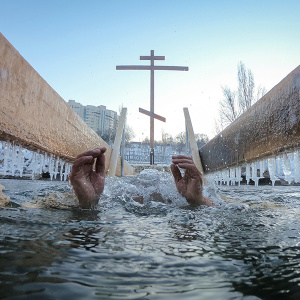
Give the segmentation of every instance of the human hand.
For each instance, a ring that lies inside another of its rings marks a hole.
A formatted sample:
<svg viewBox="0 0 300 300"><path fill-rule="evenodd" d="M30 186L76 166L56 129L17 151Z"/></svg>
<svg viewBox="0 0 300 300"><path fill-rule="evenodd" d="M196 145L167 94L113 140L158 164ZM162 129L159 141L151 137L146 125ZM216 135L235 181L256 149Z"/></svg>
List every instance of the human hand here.
<svg viewBox="0 0 300 300"><path fill-rule="evenodd" d="M201 174L194 163L192 158L187 156L181 155L175 155L177 156L172 156L172 160L171 169L175 182L178 191L182 196L186 198L187 202L192 205L203 205L212 206L212 204L208 198L203 196L203 180ZM183 177L179 169L180 168L185 169Z"/></svg>
<svg viewBox="0 0 300 300"><path fill-rule="evenodd" d="M98 204L99 199L104 189L105 179L105 157L106 147L96 148L97 149L90 150L78 155L72 167L71 173L69 174L69 178L79 202L80 207L85 208L91 208ZM93 167L96 159L95 170Z"/></svg>

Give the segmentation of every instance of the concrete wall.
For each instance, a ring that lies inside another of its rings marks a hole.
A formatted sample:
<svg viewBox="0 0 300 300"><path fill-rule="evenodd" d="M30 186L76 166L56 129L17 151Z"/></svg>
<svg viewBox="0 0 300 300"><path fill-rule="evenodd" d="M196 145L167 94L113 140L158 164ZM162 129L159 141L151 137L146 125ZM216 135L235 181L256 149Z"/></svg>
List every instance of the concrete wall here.
<svg viewBox="0 0 300 300"><path fill-rule="evenodd" d="M87 126L84 122L29 64L9 42L8 42L0 32L0 140L17 140L29 148L38 148L67 159L72 160L80 153L89 149L105 145L108 149L106 157L106 169L108 169L108 164L110 159L111 151L110 147L93 131ZM124 174L133 174L133 169L126 161L124 170ZM120 167L121 163L119 158L117 169L117 175L121 174Z"/></svg>
<svg viewBox="0 0 300 300"><path fill-rule="evenodd" d="M291 151L300 148L300 65L262 98L223 131L199 150L205 172L218 170L246 162L250 162L257 159L272 155L276 155L286 151Z"/></svg>

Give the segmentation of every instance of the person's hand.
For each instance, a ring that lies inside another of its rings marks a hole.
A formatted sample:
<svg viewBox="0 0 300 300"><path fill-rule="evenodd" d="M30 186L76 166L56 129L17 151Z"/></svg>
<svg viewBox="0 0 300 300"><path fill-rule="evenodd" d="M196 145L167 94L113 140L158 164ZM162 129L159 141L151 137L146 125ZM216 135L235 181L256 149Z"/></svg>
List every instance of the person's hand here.
<svg viewBox="0 0 300 300"><path fill-rule="evenodd" d="M201 174L194 163L192 158L187 156L181 155L172 156L172 162L171 169L175 182L178 191L182 196L186 198L187 202L192 205L202 205L213 206L209 199L203 196L203 182ZM179 168L185 169L183 177Z"/></svg>
<svg viewBox="0 0 300 300"><path fill-rule="evenodd" d="M105 157L106 147L96 148L97 149L90 150L78 155L72 167L71 173L69 174L69 178L79 202L80 207L85 208L91 208L98 204L99 198L103 191L105 182ZM95 170L93 167L95 162Z"/></svg>

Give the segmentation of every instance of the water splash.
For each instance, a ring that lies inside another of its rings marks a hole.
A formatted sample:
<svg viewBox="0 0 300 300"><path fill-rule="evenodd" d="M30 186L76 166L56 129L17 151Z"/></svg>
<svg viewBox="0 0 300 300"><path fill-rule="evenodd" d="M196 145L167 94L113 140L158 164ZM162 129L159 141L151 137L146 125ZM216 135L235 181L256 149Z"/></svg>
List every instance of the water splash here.
<svg viewBox="0 0 300 300"><path fill-rule="evenodd" d="M34 179L41 176L44 173L49 173L51 180L55 179L59 179L63 181L67 180L67 177L70 172L71 168L71 164L65 161L59 157L41 150L37 150L37 153L24 148L21 143L16 142L4 141L0 142L0 175L5 176L22 177Z"/></svg>
<svg viewBox="0 0 300 300"><path fill-rule="evenodd" d="M121 178L117 177L110 177L106 179L106 183L103 195L103 197L118 199L124 202L132 202L143 204L147 204L153 201L155 202L179 204L186 204L185 199L177 192L172 175L168 172L155 170L156 169L144 169L142 172L135 176L126 176Z"/></svg>

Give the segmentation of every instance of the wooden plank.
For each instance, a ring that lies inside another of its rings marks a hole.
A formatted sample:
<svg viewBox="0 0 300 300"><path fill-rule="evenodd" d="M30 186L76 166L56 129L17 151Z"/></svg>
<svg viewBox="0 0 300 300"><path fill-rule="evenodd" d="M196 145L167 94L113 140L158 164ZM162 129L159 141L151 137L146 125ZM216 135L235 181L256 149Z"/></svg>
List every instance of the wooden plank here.
<svg viewBox="0 0 300 300"><path fill-rule="evenodd" d="M182 71L188 71L189 69L188 67L174 66L154 66L154 70L167 70Z"/></svg>
<svg viewBox="0 0 300 300"><path fill-rule="evenodd" d="M25 147L32 150L39 149L52 153L72 162L77 155L89 149L103 146L107 147L106 171L108 168L111 149L69 106L47 83L30 65L6 39L0 32L0 140L17 140ZM126 161L125 166L125 174L134 174L134 169ZM117 175L121 176L121 158L118 159Z"/></svg>
<svg viewBox="0 0 300 300"><path fill-rule="evenodd" d="M165 56L140 56L140 60L153 60L151 59L156 60L165 60Z"/></svg>
<svg viewBox="0 0 300 300"><path fill-rule="evenodd" d="M188 67L174 66L156 66L138 65L118 65L120 66L116 66L116 70L158 70L183 71L188 71L189 69Z"/></svg>
<svg viewBox="0 0 300 300"><path fill-rule="evenodd" d="M122 140L123 131L125 124L126 118L127 108L122 108L117 131L113 147L112 152L110 159L109 169L108 172L108 176L115 176L116 172L117 162L120 151L120 147Z"/></svg>
<svg viewBox="0 0 300 300"><path fill-rule="evenodd" d="M196 166L202 175L203 173L204 175L202 164L200 159L199 152L196 141L192 124L189 113L188 108L184 107L186 108L183 108L186 126L186 128L188 133L188 137L192 154L193 160ZM203 183L206 184L206 181L203 175Z"/></svg>
<svg viewBox="0 0 300 300"><path fill-rule="evenodd" d="M116 70L151 70L151 66L141 65L118 65L120 66L116 66Z"/></svg>
<svg viewBox="0 0 300 300"><path fill-rule="evenodd" d="M154 113L153 116L154 118L159 120L163 122L166 122L166 118L163 117ZM151 112L148 111L141 108L139 108L139 112L140 112L148 116L151 116L152 115Z"/></svg>
<svg viewBox="0 0 300 300"><path fill-rule="evenodd" d="M285 152L290 152L300 148L300 66L299 66L279 83L263 97L229 126L200 149L200 153L205 172L211 172L239 165L270 156L279 155Z"/></svg>
<svg viewBox="0 0 300 300"><path fill-rule="evenodd" d="M150 79L150 111L152 115L150 117L150 148L151 146L150 153L150 164L154 164L154 116L153 118L154 110L154 60L151 60L150 62L151 66ZM151 50L151 56L154 56L154 50Z"/></svg>

